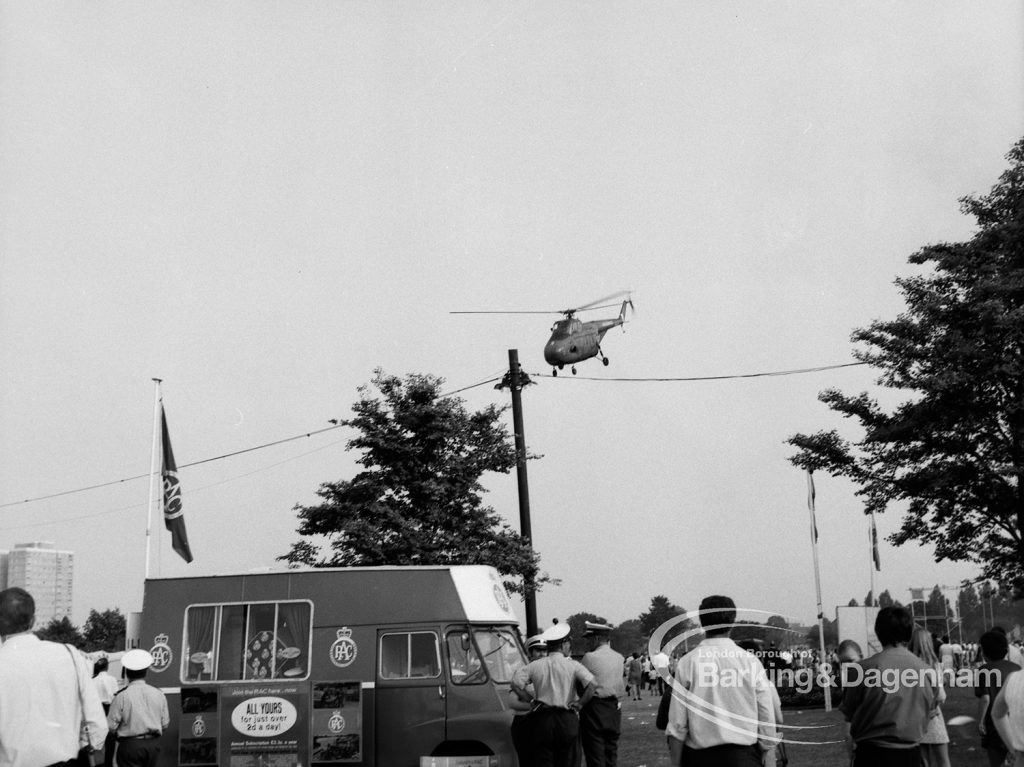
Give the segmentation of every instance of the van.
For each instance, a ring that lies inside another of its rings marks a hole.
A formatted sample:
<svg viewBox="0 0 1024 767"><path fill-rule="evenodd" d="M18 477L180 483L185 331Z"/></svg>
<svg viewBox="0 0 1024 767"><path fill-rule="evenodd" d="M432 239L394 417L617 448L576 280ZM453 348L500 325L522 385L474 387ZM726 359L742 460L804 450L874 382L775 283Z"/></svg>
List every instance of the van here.
<svg viewBox="0 0 1024 767"><path fill-rule="evenodd" d="M160 765L243 767L362 765L425 767L516 767L510 732L509 688L513 672L526 663L517 620L497 570L486 566L299 569L257 573L146 580L140 634L128 643L148 649L155 659L146 680L166 693L171 721L161 740Z"/></svg>

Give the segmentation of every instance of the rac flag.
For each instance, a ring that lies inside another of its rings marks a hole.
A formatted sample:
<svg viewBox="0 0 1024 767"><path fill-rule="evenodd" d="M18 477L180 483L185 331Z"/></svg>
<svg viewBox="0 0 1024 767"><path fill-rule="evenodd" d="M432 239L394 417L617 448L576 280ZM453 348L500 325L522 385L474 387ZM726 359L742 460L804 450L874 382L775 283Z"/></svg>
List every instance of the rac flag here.
<svg viewBox="0 0 1024 767"><path fill-rule="evenodd" d="M163 508L165 527L171 533L173 549L189 564L193 559L188 540L182 510L181 494L176 465L169 436L166 415L161 401L162 445L162 464Z"/></svg>

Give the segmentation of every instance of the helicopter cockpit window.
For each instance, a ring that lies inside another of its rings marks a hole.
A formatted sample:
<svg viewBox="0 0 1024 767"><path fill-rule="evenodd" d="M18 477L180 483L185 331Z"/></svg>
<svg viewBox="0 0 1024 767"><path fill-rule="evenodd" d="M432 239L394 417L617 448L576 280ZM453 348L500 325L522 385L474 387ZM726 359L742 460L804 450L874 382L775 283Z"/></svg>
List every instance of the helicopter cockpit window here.
<svg viewBox="0 0 1024 767"><path fill-rule="evenodd" d="M568 336L570 331L571 320L559 320L552 327L553 336L561 337Z"/></svg>

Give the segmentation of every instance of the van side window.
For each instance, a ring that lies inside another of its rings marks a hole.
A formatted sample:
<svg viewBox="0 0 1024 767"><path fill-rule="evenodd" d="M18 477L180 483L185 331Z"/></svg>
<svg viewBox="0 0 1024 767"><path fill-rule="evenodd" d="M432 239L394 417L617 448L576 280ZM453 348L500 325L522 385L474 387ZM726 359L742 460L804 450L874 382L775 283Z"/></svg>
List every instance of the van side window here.
<svg viewBox="0 0 1024 767"><path fill-rule="evenodd" d="M307 601L269 602L190 606L186 609L181 676L184 682L209 681L230 681L284 678L307 678L309 674L309 649L311 633L311 604Z"/></svg>
<svg viewBox="0 0 1024 767"><path fill-rule="evenodd" d="M383 634L380 639L380 662L379 675L381 679L398 679L431 678L441 675L437 634L427 631L419 632L402 632Z"/></svg>

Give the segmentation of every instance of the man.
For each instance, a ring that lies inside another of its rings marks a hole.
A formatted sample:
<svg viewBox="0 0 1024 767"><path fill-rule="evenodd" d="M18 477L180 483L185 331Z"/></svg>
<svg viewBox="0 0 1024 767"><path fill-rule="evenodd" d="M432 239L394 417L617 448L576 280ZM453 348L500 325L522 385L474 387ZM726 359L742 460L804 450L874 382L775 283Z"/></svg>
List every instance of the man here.
<svg viewBox="0 0 1024 767"><path fill-rule="evenodd" d="M986 753L989 765L998 767L1004 763L1008 754L1008 747L995 727L993 720L993 703L1009 676L1020 669L1019 665L1007 659L1009 644L1005 633L994 629L982 635L980 639L981 649L985 662L977 671L975 693L978 700L977 720L979 733L982 737L982 746Z"/></svg>
<svg viewBox="0 0 1024 767"><path fill-rule="evenodd" d="M121 661L128 681L127 686L115 695L107 719L110 729L116 733L117 741L116 762L119 767L155 767L160 750L158 738L169 724L169 712L165 696L161 691L145 682L146 671L153 663L153 656L145 650L134 649L126 652Z"/></svg>
<svg viewBox="0 0 1024 767"><path fill-rule="evenodd" d="M94 676L92 680L102 705L105 717L109 713L110 705L119 688L118 681L108 672L109 662L106 657L99 657L94 664ZM111 732L107 735L103 750L103 764L107 767L113 767L113 757L116 741L115 734Z"/></svg>
<svg viewBox="0 0 1024 767"><path fill-rule="evenodd" d="M736 618L736 608L732 598L717 595L707 597L701 602L699 612L705 639L678 662L669 711L667 731L671 765L690 767L757 767L766 763L774 763L775 731L774 703L770 684L762 664L754 655L740 647L728 637Z"/></svg>
<svg viewBox="0 0 1024 767"><path fill-rule="evenodd" d="M532 719L530 715L533 709L532 696L533 692L532 686L527 685L527 695L521 698L519 693L514 687L510 691L509 706L513 712L513 719L511 725L511 734L520 767L529 767L533 762L532 744L533 740L531 727ZM538 634L528 638L525 645L530 662L545 656L546 645L542 635Z"/></svg>
<svg viewBox="0 0 1024 767"><path fill-rule="evenodd" d="M565 656L569 649L568 637L570 629L567 623L557 623L541 634L547 646L547 655L516 671L511 684L522 699L534 701L531 729L533 734L534 766L539 767L570 767L579 732L578 711L588 703L595 690L593 675L579 663ZM583 691L577 700L577 684ZM533 693L526 687L532 683Z"/></svg>
<svg viewBox="0 0 1024 767"><path fill-rule="evenodd" d="M905 608L892 606L880 609L875 622L875 632L883 647L882 651L864 660L852 670L849 686L845 688L840 709L849 723L849 735L854 754L853 767L919 767L922 759L919 745L931 716L935 713L938 703L940 681L937 673L907 649L914 627L912 616Z"/></svg>
<svg viewBox="0 0 1024 767"><path fill-rule="evenodd" d="M610 647L611 626L587 621L584 636L593 638L593 649L582 657L581 663L594 677L595 692L588 703L580 710L580 731L584 756L588 767L615 767L617 763L617 751L621 728L621 700L626 695L621 671L625 661L623 656Z"/></svg>
<svg viewBox="0 0 1024 767"><path fill-rule="evenodd" d="M652 656L651 660L657 675L657 690L659 697L664 694L666 683L665 681L669 674L669 670L671 661L668 655L660 650Z"/></svg>
<svg viewBox="0 0 1024 767"><path fill-rule="evenodd" d="M91 680L91 666L79 652L65 645L41 640L31 632L35 619L35 603L30 594L21 588L10 588L0 592L0 767L42 767L66 763L73 766L82 747L102 748L107 731L101 705Z"/></svg>

